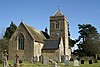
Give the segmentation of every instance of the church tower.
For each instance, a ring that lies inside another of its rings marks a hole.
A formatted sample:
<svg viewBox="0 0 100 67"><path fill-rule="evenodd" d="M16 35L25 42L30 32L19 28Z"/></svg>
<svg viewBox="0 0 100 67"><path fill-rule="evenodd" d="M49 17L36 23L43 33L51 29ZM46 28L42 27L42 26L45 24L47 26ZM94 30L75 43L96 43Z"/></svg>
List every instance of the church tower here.
<svg viewBox="0 0 100 67"><path fill-rule="evenodd" d="M69 51L69 47L68 34L68 22L67 18L63 15L59 9L58 9L53 16L50 16L50 39L59 39L61 36L63 38L64 50L64 54L67 55L69 54L68 49Z"/></svg>

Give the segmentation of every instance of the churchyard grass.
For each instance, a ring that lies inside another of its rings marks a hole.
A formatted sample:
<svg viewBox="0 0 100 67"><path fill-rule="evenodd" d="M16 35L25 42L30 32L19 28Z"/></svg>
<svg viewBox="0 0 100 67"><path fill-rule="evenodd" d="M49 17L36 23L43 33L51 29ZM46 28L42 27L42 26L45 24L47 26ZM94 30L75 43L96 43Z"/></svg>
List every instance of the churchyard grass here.
<svg viewBox="0 0 100 67"><path fill-rule="evenodd" d="M99 59L98 63L95 63L89 64L88 61L85 61L84 64L80 64L80 66L78 67L100 67L100 61ZM65 66L61 65L61 67L74 67L73 64L75 63L71 62L70 61L70 66Z"/></svg>
<svg viewBox="0 0 100 67"><path fill-rule="evenodd" d="M38 67L36 66L41 67L50 67L50 65L44 65L40 63L32 64L27 62L23 62L25 63L22 63L23 67ZM80 66L78 67L100 67L100 61L99 59L98 63L88 64L88 60L87 62L86 60L84 64L80 64ZM71 61L69 66L64 66L61 62L60 65L59 63L60 67L75 67L73 65L73 61ZM11 61L8 62L11 64L13 64L13 62ZM1 67L3 67L1 63L0 66Z"/></svg>

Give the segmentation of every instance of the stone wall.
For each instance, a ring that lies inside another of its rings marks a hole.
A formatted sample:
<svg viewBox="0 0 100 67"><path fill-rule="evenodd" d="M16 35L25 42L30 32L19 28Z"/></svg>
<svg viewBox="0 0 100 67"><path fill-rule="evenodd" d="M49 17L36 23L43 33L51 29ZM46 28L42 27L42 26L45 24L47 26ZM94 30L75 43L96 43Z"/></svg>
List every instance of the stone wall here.
<svg viewBox="0 0 100 67"><path fill-rule="evenodd" d="M53 59L55 55L55 52L57 51L53 50L42 50L42 54L43 56L47 56L49 59Z"/></svg>
<svg viewBox="0 0 100 67"><path fill-rule="evenodd" d="M20 59L22 59L22 57L25 57L23 58L28 59L33 56L33 46L34 48L33 44L34 46L34 41L29 34L29 33L22 24L20 25L19 26L9 41L9 59L12 60L14 59L16 54L18 54ZM17 38L20 33L24 35L24 50L18 50L18 42Z"/></svg>
<svg viewBox="0 0 100 67"><path fill-rule="evenodd" d="M37 61L39 61L39 56L41 56L41 51L44 44L42 43L34 42L34 57L37 57Z"/></svg>

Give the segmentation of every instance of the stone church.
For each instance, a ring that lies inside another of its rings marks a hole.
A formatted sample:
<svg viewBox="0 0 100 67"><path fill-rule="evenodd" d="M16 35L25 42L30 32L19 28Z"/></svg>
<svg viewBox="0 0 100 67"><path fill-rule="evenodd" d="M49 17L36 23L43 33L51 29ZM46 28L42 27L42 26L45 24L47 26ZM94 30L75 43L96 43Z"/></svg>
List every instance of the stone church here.
<svg viewBox="0 0 100 67"><path fill-rule="evenodd" d="M50 36L48 39L47 34L48 36L47 32L47 28L45 31L46 32L40 31L22 22L20 24L12 36L9 41L9 59L12 60L14 59L16 54L18 54L20 59L24 59L29 60L33 57L37 57L37 61L39 61L39 56L44 55L42 56L46 56L50 59L54 59L54 57L57 57L60 62L61 60L61 56L63 55L67 55L69 60L71 57L71 50L69 49L68 36L68 21L66 17L62 14L60 10L57 10L53 16L50 16Z"/></svg>

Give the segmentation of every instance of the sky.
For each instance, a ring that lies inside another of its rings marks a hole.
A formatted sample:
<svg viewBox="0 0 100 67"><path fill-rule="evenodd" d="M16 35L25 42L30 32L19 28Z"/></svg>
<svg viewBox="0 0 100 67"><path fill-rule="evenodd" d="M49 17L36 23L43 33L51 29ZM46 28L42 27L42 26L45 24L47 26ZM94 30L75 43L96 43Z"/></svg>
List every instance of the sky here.
<svg viewBox="0 0 100 67"><path fill-rule="evenodd" d="M79 24L90 24L97 28L97 30L100 34L100 0L0 0L0 33L1 35L3 31L4 33L5 28L9 27L9 26L12 20L17 26L18 26L22 20L25 24L27 24L39 30L43 30L47 27L49 30L50 22L50 16L53 16L55 12L56 12L59 8L61 12L67 17L69 24L69 29L71 36L71 38L76 39L77 39L79 35L78 30L79 32L78 25Z"/></svg>

